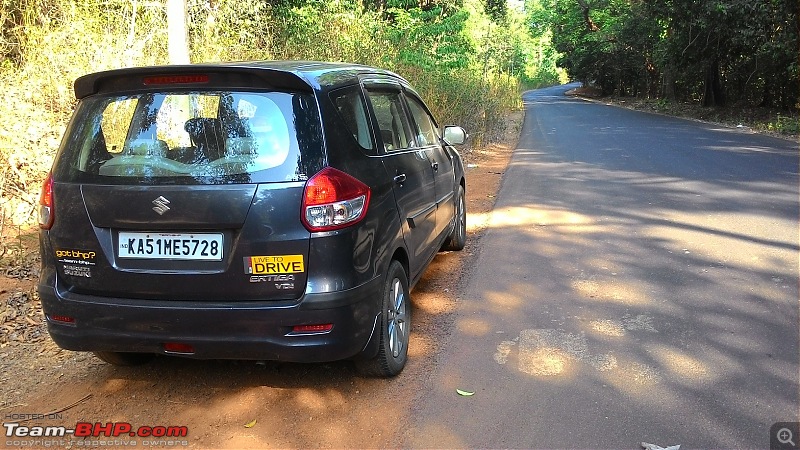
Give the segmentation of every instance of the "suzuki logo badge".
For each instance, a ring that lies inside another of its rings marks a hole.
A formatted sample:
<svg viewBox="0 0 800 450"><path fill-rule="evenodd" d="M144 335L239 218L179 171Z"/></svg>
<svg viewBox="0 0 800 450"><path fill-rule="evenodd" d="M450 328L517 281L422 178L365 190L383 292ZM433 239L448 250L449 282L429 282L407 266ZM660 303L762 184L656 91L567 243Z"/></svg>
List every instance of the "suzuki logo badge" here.
<svg viewBox="0 0 800 450"><path fill-rule="evenodd" d="M167 205L171 203L164 196L159 196L158 198L152 201L152 203L157 206L151 208L160 215L162 215L171 209Z"/></svg>

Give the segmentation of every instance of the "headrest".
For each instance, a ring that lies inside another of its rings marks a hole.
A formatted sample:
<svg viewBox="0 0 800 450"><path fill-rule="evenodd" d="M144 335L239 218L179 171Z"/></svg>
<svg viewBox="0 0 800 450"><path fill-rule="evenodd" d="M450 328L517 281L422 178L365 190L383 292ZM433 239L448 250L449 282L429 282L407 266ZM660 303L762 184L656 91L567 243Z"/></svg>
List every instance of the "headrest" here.
<svg viewBox="0 0 800 450"><path fill-rule="evenodd" d="M237 138L230 138L226 139L226 156L230 157L250 155L254 155L257 154L258 143L256 139L252 137L239 137Z"/></svg>
<svg viewBox="0 0 800 450"><path fill-rule="evenodd" d="M221 130L221 120L214 118L205 118L202 117L198 118L193 118L186 121L184 127L185 131L191 135L196 136L201 133L206 132L209 130L215 130L213 131Z"/></svg>
<svg viewBox="0 0 800 450"><path fill-rule="evenodd" d="M127 142L126 146L125 155L132 156L163 157L166 155L168 148L166 143L160 140L146 139L135 139Z"/></svg>

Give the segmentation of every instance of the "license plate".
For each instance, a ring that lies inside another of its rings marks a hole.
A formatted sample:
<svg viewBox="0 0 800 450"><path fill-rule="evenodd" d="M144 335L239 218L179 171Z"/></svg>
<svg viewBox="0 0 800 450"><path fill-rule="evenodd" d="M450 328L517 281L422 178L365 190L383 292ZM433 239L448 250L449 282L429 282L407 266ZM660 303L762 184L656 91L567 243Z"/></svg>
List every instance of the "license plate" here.
<svg viewBox="0 0 800 450"><path fill-rule="evenodd" d="M118 257L123 258L160 259L185 260L207 260L218 261L223 259L223 235L219 233L155 233L119 232Z"/></svg>

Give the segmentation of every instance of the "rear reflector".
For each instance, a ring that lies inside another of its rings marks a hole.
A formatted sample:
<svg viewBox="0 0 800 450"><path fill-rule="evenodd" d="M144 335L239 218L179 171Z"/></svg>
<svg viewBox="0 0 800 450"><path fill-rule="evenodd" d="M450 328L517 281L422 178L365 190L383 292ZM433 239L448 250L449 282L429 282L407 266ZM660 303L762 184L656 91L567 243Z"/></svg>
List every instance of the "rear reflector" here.
<svg viewBox="0 0 800 450"><path fill-rule="evenodd" d="M302 222L309 231L315 232L337 230L357 223L366 215L370 196L370 188L359 180L339 170L327 167L308 180L304 190Z"/></svg>
<svg viewBox="0 0 800 450"><path fill-rule="evenodd" d="M59 322L69 324L73 324L75 323L75 319L73 317L61 315L48 315L49 319L54 322Z"/></svg>
<svg viewBox="0 0 800 450"><path fill-rule="evenodd" d="M52 227L54 218L53 213L53 183L52 174L48 173L43 185L40 197L39 206L39 224L42 229L49 229Z"/></svg>
<svg viewBox="0 0 800 450"><path fill-rule="evenodd" d="M164 343L163 346L164 350L171 353L179 353L190 354L194 353L194 349L191 345L180 343Z"/></svg>
<svg viewBox="0 0 800 450"><path fill-rule="evenodd" d="M297 325L292 328L292 333L325 333L331 331L333 324L315 324L313 325Z"/></svg>
<svg viewBox="0 0 800 450"><path fill-rule="evenodd" d="M204 74L188 74L186 75L172 75L150 76L144 78L143 81L144 85L163 85L186 84L194 84L209 83L209 76Z"/></svg>

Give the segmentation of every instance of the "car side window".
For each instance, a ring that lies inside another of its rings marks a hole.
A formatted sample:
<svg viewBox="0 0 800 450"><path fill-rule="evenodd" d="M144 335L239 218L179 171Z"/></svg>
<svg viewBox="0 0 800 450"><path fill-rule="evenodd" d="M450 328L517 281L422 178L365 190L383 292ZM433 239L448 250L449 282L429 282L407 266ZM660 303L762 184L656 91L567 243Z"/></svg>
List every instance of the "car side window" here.
<svg viewBox="0 0 800 450"><path fill-rule="evenodd" d="M368 150L373 150L373 144L370 132L364 101L357 86L353 86L334 91L329 95L336 108L339 115L354 138L363 149Z"/></svg>
<svg viewBox="0 0 800 450"><path fill-rule="evenodd" d="M436 128L432 119L422 104L415 97L407 97L409 107L415 123L414 134L416 136L417 144L420 147L439 144L439 137Z"/></svg>
<svg viewBox="0 0 800 450"><path fill-rule="evenodd" d="M391 91L368 91L368 95L377 121L383 143L386 151L395 151L410 148L415 146L413 140L409 138L410 125L404 109L402 99L399 92Z"/></svg>

